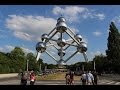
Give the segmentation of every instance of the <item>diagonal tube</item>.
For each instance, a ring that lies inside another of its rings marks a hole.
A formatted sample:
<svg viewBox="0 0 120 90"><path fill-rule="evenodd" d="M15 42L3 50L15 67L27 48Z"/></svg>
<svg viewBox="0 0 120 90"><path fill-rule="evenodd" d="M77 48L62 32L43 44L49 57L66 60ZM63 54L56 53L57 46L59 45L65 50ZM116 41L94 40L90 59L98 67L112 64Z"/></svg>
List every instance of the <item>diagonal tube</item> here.
<svg viewBox="0 0 120 90"><path fill-rule="evenodd" d="M58 32L56 31L50 38L45 41L45 44Z"/></svg>
<svg viewBox="0 0 120 90"><path fill-rule="evenodd" d="M77 35L68 27L67 29L74 35Z"/></svg>
<svg viewBox="0 0 120 90"><path fill-rule="evenodd" d="M70 33L66 31L67 34L79 45L79 43Z"/></svg>
<svg viewBox="0 0 120 90"><path fill-rule="evenodd" d="M55 44L52 45L55 47L58 51L58 49L55 45ZM48 43L53 44L51 42Z"/></svg>
<svg viewBox="0 0 120 90"><path fill-rule="evenodd" d="M74 53L69 57L65 60L65 63L70 59L76 54L77 54L78 51L77 51Z"/></svg>
<svg viewBox="0 0 120 90"><path fill-rule="evenodd" d="M64 50L68 49L70 46L74 46L76 45L71 45L75 42L74 41L70 44L66 43L68 45Z"/></svg>
<svg viewBox="0 0 120 90"><path fill-rule="evenodd" d="M47 54L57 62L58 62L56 58L54 57L49 53L47 52L49 51L45 51Z"/></svg>
<svg viewBox="0 0 120 90"><path fill-rule="evenodd" d="M47 35L49 36L56 28L56 27Z"/></svg>

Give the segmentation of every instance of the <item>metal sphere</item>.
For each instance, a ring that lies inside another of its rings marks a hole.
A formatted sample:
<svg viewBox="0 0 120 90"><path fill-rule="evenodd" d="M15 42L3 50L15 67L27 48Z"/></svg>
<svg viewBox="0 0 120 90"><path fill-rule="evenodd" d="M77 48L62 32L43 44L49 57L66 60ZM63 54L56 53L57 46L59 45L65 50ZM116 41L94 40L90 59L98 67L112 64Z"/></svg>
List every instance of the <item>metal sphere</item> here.
<svg viewBox="0 0 120 90"><path fill-rule="evenodd" d="M57 42L58 46L63 47L67 44L66 43L65 39L60 40L62 39L60 37Z"/></svg>
<svg viewBox="0 0 120 90"><path fill-rule="evenodd" d="M50 37L46 34L43 34L41 37L41 39L42 41L48 39Z"/></svg>
<svg viewBox="0 0 120 90"><path fill-rule="evenodd" d="M38 52L41 51L41 53L45 51L46 49L46 44L45 46L43 42L38 42L36 45L36 49Z"/></svg>
<svg viewBox="0 0 120 90"><path fill-rule="evenodd" d="M60 22L65 22L66 21L64 17L61 17L57 19L57 23Z"/></svg>
<svg viewBox="0 0 120 90"><path fill-rule="evenodd" d="M62 51L60 50L59 49L58 54L60 57L62 52L63 53L62 57L63 56L65 55L65 51L63 49Z"/></svg>
<svg viewBox="0 0 120 90"><path fill-rule="evenodd" d="M59 22L56 24L56 28L58 32L63 33L67 30L67 26L65 22Z"/></svg>
<svg viewBox="0 0 120 90"><path fill-rule="evenodd" d="M81 53L83 53L87 51L87 46L85 42L81 42L81 45L77 47L77 50Z"/></svg>
<svg viewBox="0 0 120 90"><path fill-rule="evenodd" d="M76 39L82 41L82 36L78 34L76 34L75 37Z"/></svg>
<svg viewBox="0 0 120 90"><path fill-rule="evenodd" d="M59 60L58 63L58 65L66 65L65 61L63 60Z"/></svg>

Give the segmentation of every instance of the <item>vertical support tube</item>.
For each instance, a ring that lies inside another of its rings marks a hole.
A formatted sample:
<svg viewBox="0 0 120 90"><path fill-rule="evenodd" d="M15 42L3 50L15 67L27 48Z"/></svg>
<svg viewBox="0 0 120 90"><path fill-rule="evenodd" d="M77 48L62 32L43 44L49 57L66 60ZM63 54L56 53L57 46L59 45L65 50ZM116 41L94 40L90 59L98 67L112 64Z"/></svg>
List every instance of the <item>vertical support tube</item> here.
<svg viewBox="0 0 120 90"><path fill-rule="evenodd" d="M63 52L63 47L61 47L60 51L61 49L60 56L60 60L63 60L63 54L62 50ZM62 37L62 33L60 33L60 38L62 42L63 35Z"/></svg>
<svg viewBox="0 0 120 90"><path fill-rule="evenodd" d="M40 57L41 53L39 52L37 52L37 55L36 60L38 61Z"/></svg>
<svg viewBox="0 0 120 90"><path fill-rule="evenodd" d="M88 62L88 59L86 53L84 51L83 55L86 62Z"/></svg>

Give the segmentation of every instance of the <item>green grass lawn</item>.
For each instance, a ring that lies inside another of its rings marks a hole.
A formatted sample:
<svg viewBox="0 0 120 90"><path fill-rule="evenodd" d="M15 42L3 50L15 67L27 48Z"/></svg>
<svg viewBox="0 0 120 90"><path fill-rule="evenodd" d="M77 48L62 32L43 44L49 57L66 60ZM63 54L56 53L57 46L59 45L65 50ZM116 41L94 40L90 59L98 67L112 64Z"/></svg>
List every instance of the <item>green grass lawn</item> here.
<svg viewBox="0 0 120 90"><path fill-rule="evenodd" d="M61 72L58 73L45 75L43 76L36 76L36 80L39 80L37 81L42 80L65 80L65 73ZM75 76L74 79L76 80L80 80L80 76Z"/></svg>

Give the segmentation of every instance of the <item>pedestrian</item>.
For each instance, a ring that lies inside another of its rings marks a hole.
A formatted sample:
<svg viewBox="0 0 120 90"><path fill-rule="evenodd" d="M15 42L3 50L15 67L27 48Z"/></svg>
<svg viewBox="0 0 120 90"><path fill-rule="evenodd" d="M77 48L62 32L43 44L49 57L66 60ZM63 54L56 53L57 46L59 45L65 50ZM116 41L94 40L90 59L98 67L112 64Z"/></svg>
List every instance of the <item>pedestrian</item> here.
<svg viewBox="0 0 120 90"><path fill-rule="evenodd" d="M27 74L25 72L21 72L21 85L26 85L27 83Z"/></svg>
<svg viewBox="0 0 120 90"><path fill-rule="evenodd" d="M74 72L70 71L69 73L70 77L70 85L73 85L74 83Z"/></svg>
<svg viewBox="0 0 120 90"><path fill-rule="evenodd" d="M68 72L67 72L65 76L66 81L66 85L70 85L70 76Z"/></svg>
<svg viewBox="0 0 120 90"><path fill-rule="evenodd" d="M93 85L94 81L94 78L92 73L90 72L92 71L88 71L86 74L87 85Z"/></svg>
<svg viewBox="0 0 120 90"><path fill-rule="evenodd" d="M81 76L82 85L86 85L86 74L84 70Z"/></svg>
<svg viewBox="0 0 120 90"><path fill-rule="evenodd" d="M35 73L33 71L30 75L30 85L34 85L34 84L36 80Z"/></svg>
<svg viewBox="0 0 120 90"><path fill-rule="evenodd" d="M95 69L93 73L94 81L94 85L97 85L98 83L97 84L98 80L98 74Z"/></svg>

